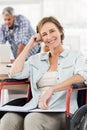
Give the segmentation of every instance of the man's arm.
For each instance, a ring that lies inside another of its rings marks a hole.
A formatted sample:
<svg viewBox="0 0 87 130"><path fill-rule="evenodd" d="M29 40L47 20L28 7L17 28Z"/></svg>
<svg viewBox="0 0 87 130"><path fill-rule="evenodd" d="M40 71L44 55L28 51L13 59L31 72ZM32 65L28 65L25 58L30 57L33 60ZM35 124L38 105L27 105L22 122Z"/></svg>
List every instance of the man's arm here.
<svg viewBox="0 0 87 130"><path fill-rule="evenodd" d="M24 17L20 15L19 18L20 20L21 18L21 21L19 25L18 36L17 42L18 46L18 48L17 52L16 57L21 53L26 45L29 41L32 35L36 33L35 32L32 27L29 20Z"/></svg>
<svg viewBox="0 0 87 130"><path fill-rule="evenodd" d="M1 26L0 29L0 43L6 43L5 30L3 30L4 28L4 26Z"/></svg>
<svg viewBox="0 0 87 130"><path fill-rule="evenodd" d="M17 54L16 57L22 52L25 46L24 44L20 43L18 46Z"/></svg>

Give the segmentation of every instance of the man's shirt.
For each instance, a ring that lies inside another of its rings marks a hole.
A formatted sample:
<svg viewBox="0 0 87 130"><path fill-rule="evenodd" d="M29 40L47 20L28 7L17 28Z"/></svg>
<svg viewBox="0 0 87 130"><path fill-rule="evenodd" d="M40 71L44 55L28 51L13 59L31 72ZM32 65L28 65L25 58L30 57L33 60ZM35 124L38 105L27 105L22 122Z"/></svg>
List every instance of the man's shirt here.
<svg viewBox="0 0 87 130"><path fill-rule="evenodd" d="M0 41L3 45L4 44L8 41L10 43L11 47L11 49L15 58L16 58L17 51L18 47L18 44L21 43L24 45L26 45L29 41L29 40L34 33L35 35L35 32L32 27L29 20L25 17L21 15L17 15L19 16L16 16L16 18L14 22L13 28L12 30L7 28L5 24L2 25L0 29ZM37 46L31 50L31 51L28 56L28 57L34 54L35 54L40 51L40 45Z"/></svg>

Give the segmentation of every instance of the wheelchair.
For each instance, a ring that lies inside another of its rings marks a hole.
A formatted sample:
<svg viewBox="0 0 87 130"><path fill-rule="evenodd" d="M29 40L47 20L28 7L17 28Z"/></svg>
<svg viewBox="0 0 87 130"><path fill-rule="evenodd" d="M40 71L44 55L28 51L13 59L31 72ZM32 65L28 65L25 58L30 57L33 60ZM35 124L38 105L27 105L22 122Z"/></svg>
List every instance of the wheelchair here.
<svg viewBox="0 0 87 130"><path fill-rule="evenodd" d="M68 89L66 96L66 109L65 116L66 114L65 121L65 129L63 130L87 130L87 85L83 83L84 84L73 84L71 88ZM3 104L6 105L23 106L24 105L31 99L32 95L31 96L30 81L27 79L22 80L10 79L4 79L6 80L2 80L1 83L1 88L5 87L3 86L5 85L20 84L24 83L23 84L29 83L28 84L28 90L27 97L16 99L13 100L8 102L9 103ZM78 110L76 110L74 114L71 114L70 111L70 97L73 91L78 91L77 102L78 100L78 106L79 106ZM1 113L0 114L0 118L4 115L2 114L6 114L3 112Z"/></svg>
<svg viewBox="0 0 87 130"><path fill-rule="evenodd" d="M67 93L66 96L66 121L65 125L66 123L65 130L87 130L87 85L85 84L74 84L73 83L72 88L69 88ZM78 91L77 102L78 102L78 106L79 106L78 110L76 110L74 114L70 114L70 97L73 91Z"/></svg>

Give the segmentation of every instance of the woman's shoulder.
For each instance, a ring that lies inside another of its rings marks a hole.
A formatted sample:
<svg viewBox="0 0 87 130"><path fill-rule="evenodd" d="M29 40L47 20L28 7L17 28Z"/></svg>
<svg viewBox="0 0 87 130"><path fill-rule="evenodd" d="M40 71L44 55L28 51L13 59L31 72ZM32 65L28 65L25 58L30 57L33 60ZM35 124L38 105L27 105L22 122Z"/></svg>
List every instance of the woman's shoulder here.
<svg viewBox="0 0 87 130"><path fill-rule="evenodd" d="M76 56L83 55L83 53L81 51L77 50L71 50L69 49L67 50L69 55Z"/></svg>
<svg viewBox="0 0 87 130"><path fill-rule="evenodd" d="M67 49L69 50L65 50L64 57L66 61L67 59L71 61L74 61L79 58L83 58L84 60L84 56L83 53L77 50L71 50Z"/></svg>

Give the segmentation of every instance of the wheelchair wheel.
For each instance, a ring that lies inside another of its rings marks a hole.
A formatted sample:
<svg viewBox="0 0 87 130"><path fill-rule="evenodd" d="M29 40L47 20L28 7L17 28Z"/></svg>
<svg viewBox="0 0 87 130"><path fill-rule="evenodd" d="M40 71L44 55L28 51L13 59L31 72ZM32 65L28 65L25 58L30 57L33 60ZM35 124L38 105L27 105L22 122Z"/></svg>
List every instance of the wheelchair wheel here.
<svg viewBox="0 0 87 130"><path fill-rule="evenodd" d="M87 113L83 118L81 122L79 130L87 130Z"/></svg>

